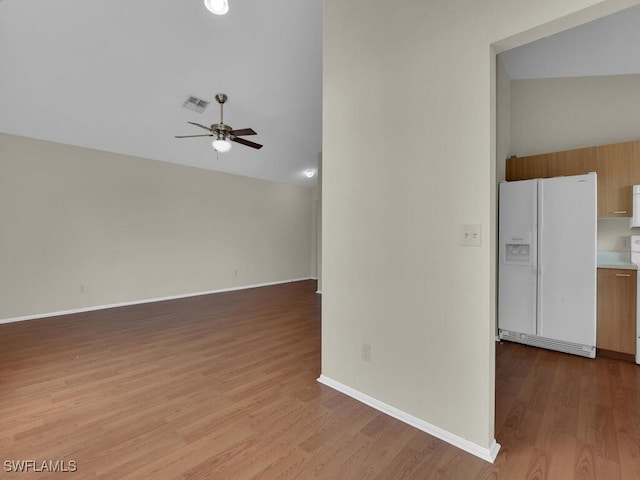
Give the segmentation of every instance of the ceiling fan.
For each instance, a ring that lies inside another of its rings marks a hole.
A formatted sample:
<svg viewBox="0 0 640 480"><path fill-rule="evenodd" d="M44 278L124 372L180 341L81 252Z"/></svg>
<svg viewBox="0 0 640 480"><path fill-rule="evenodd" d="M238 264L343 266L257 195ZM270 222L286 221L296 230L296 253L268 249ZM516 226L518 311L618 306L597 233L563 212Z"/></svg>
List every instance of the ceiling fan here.
<svg viewBox="0 0 640 480"><path fill-rule="evenodd" d="M175 138L210 137L215 137L212 143L215 150L219 152L227 152L231 147L231 141L257 149L262 148L262 145L239 137L258 134L253 129L249 128L235 130L230 126L223 123L223 106L228 98L226 94L218 93L215 97L216 101L220 104L220 122L212 125L208 127L199 123L187 122L211 132L207 134L193 135L175 136Z"/></svg>

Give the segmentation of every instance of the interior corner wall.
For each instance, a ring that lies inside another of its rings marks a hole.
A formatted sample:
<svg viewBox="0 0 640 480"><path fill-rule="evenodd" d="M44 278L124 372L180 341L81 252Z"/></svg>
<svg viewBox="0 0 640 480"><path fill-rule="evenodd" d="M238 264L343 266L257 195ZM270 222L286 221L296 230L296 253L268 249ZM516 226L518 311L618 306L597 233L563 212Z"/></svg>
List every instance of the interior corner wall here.
<svg viewBox="0 0 640 480"><path fill-rule="evenodd" d="M317 207L318 201L319 184L311 188L310 212L309 219L310 247L310 275L319 281L319 259L318 255L319 251L319 239L318 224L319 222L318 217L319 213Z"/></svg>
<svg viewBox="0 0 640 480"><path fill-rule="evenodd" d="M506 71L502 62L497 58L496 62L497 66L496 77L497 127L496 138L497 148L496 160L497 168L497 182L505 181L506 158L510 156L511 144L511 80Z"/></svg>
<svg viewBox="0 0 640 480"><path fill-rule="evenodd" d="M491 45L508 38L511 47L519 34L536 29L538 38L558 31L556 20L562 18L566 28L622 7L620 1L567 0L562 2L519 0L441 2L433 0L399 0L391 5L384 0L324 1L323 19L323 222L322 373L323 377L464 440L487 452L494 445L495 323L492 294L495 283L495 236L490 227L495 223L495 112L493 106L496 74ZM480 225L483 245L476 247L460 246L461 225ZM363 344L371 345L369 360L362 358Z"/></svg>
<svg viewBox="0 0 640 480"><path fill-rule="evenodd" d="M511 81L511 114L512 124L511 153L519 156L636 140L640 140L640 117L637 106L640 102L640 74L571 78L516 80ZM628 219L599 219L598 224L598 250L629 251L623 240L636 231L630 229Z"/></svg>
<svg viewBox="0 0 640 480"><path fill-rule="evenodd" d="M314 191L315 197L315 210L316 214L315 218L316 224L315 230L316 238L316 267L317 289L317 293L322 293L322 154L321 151L318 155L318 164L317 185Z"/></svg>
<svg viewBox="0 0 640 480"><path fill-rule="evenodd" d="M310 277L312 189L272 182L4 134L0 136L0 320L175 296Z"/></svg>

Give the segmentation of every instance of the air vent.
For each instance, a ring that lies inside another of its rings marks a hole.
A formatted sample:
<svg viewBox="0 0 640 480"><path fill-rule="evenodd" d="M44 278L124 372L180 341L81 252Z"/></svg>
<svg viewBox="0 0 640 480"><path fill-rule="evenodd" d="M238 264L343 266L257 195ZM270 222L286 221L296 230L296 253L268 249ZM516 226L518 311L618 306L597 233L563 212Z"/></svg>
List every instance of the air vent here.
<svg viewBox="0 0 640 480"><path fill-rule="evenodd" d="M210 102L198 98L193 96L189 96L183 104L183 107L197 112L202 113L206 109Z"/></svg>

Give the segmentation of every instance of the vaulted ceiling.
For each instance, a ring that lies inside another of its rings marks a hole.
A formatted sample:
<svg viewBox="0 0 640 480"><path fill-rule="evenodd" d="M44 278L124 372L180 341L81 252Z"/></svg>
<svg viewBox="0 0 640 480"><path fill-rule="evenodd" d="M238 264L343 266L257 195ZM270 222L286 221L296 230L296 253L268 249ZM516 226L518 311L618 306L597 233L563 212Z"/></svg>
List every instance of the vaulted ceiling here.
<svg viewBox="0 0 640 480"><path fill-rule="evenodd" d="M66 0L5 0L0 3L0 131L13 134L300 185L314 185L316 178L308 179L302 172L316 166L321 144L322 48L322 0L229 0L229 14L217 17L204 8L203 0L106 1ZM187 121L208 125L219 122L219 109L213 97L220 91L229 96L224 113L225 122L235 128L252 127L259 135L247 138L264 145L260 151L234 143L231 152L216 155L209 137L177 139L173 136L206 133ZM202 114L186 109L181 105L191 95L213 102Z"/></svg>
<svg viewBox="0 0 640 480"><path fill-rule="evenodd" d="M0 131L13 134L288 183L310 186L317 182L302 175L305 170L316 168L322 133L322 0L229 0L230 13L219 17L206 10L202 0L107 1L65 0L1 0L0 5ZM500 54L511 79L640 73L640 7L636 7ZM224 121L235 128L252 127L259 135L249 138L265 146L259 151L234 143L231 152L216 154L208 137L177 139L173 136L206 133L187 122L211 124L219 121L219 110L213 96L219 92L228 94ZM191 95L212 102L202 114L186 109L181 104Z"/></svg>
<svg viewBox="0 0 640 480"><path fill-rule="evenodd" d="M507 72L512 80L539 78L547 78L628 74L640 74L640 6L635 6L616 13L502 53L500 57Z"/></svg>

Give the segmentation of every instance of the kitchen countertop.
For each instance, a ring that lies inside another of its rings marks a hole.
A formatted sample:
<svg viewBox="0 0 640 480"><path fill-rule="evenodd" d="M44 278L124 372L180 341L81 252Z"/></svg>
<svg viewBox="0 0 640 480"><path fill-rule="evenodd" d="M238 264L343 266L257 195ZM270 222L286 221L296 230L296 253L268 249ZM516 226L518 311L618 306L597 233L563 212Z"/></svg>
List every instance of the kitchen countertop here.
<svg viewBox="0 0 640 480"><path fill-rule="evenodd" d="M637 270L638 268L636 265L630 262L630 252L604 251L597 251L597 268L627 269L632 270Z"/></svg>

